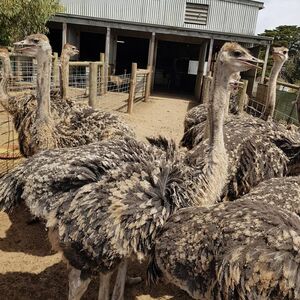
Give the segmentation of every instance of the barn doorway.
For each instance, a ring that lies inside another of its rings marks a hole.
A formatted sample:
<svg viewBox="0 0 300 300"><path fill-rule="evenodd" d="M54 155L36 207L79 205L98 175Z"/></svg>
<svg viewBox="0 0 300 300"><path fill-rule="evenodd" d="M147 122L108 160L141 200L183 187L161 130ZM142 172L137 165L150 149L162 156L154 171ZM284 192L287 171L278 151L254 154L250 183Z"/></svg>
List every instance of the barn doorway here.
<svg viewBox="0 0 300 300"><path fill-rule="evenodd" d="M189 67L194 63L196 70L199 57L199 45L195 44L165 41L158 41L156 63L154 79L154 91L159 92L187 94L192 95L194 91L196 80L195 72L189 71Z"/></svg>
<svg viewBox="0 0 300 300"><path fill-rule="evenodd" d="M149 40L142 38L130 37L118 36L117 43L116 66L115 74L122 74L131 72L131 66L132 62L136 62L138 64L138 68L147 68L148 56Z"/></svg>
<svg viewBox="0 0 300 300"><path fill-rule="evenodd" d="M62 29L52 28L50 27L47 35L49 39L52 49L52 51L58 53L59 57L60 56L62 48Z"/></svg>
<svg viewBox="0 0 300 300"><path fill-rule="evenodd" d="M100 52L104 53L105 51L105 38L106 40L105 34L86 32L80 32L80 60L85 61L99 61L100 59Z"/></svg>

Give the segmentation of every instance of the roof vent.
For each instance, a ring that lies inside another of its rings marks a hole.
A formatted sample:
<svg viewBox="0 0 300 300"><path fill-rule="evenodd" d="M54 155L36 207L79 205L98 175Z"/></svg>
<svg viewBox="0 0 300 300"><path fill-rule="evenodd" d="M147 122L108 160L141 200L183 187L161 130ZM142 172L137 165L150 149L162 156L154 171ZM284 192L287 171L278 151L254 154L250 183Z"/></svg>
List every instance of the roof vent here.
<svg viewBox="0 0 300 300"><path fill-rule="evenodd" d="M208 11L209 6L207 5L200 4L187 2L186 4L185 19L185 24L205 25L207 25Z"/></svg>

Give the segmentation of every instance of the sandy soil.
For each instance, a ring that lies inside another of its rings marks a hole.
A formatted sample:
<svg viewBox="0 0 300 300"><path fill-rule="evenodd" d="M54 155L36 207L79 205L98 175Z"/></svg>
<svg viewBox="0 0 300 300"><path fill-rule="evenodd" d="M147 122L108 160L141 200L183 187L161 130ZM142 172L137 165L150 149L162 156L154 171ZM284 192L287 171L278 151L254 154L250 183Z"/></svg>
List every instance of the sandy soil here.
<svg viewBox="0 0 300 300"><path fill-rule="evenodd" d="M24 207L20 206L11 214L0 213L0 300L38 300L67 299L67 269L59 254L53 253L47 240L47 234L43 224L26 225L30 215ZM143 139L147 136L160 134L172 137L178 142L183 132L183 119L186 111L195 104L186 99L182 100L170 98L153 97L150 102L137 104L132 115L120 114L136 131L138 138ZM169 299L180 300L190 299L186 294L170 285L162 284L151 287L147 286L145 280L138 285L126 287L125 300L165 300ZM130 265L128 275L145 277L146 264L142 265L135 262ZM98 284L95 277L83 299L97 299Z"/></svg>

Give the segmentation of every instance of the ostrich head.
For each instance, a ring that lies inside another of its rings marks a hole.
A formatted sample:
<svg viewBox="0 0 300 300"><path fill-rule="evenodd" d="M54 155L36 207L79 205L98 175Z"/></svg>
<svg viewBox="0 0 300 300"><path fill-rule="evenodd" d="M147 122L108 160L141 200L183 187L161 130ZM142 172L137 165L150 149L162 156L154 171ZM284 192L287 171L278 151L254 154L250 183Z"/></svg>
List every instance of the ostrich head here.
<svg viewBox="0 0 300 300"><path fill-rule="evenodd" d="M276 62L283 62L283 63L287 61L289 57L288 56L289 49L285 47L274 47L272 53L273 60Z"/></svg>
<svg viewBox="0 0 300 300"><path fill-rule="evenodd" d="M251 55L248 50L247 50L238 44L236 43L225 43L220 52L219 59L220 63L222 64L223 68L229 70L231 74L233 73L246 71L250 69L260 68L256 65L259 63L263 63L263 61L256 58Z"/></svg>
<svg viewBox="0 0 300 300"><path fill-rule="evenodd" d="M4 47L0 47L0 59L3 60L9 58L9 53L8 49Z"/></svg>
<svg viewBox="0 0 300 300"><path fill-rule="evenodd" d="M63 52L66 54L70 57L74 56L75 55L79 54L79 50L74 46L68 43L66 43L63 48Z"/></svg>
<svg viewBox="0 0 300 300"><path fill-rule="evenodd" d="M15 50L18 54L19 53L23 54L27 56L31 56L36 57L39 53L43 52L51 52L52 50L50 45L49 40L46 35L40 34L33 34L28 36L23 40L15 43L14 42Z"/></svg>

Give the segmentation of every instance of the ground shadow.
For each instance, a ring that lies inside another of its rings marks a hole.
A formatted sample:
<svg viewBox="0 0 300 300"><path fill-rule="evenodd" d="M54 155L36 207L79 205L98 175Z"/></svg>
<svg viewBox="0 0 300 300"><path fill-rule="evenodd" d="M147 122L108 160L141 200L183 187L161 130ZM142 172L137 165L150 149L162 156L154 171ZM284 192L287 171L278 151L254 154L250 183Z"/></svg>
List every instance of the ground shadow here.
<svg viewBox="0 0 300 300"><path fill-rule="evenodd" d="M62 262L50 267L38 274L15 272L0 274L0 290L1 300L66 300L68 295L68 273L66 265ZM126 285L124 299L129 300L143 299L147 300L152 298L161 299L184 300L190 300L186 293L170 285L166 285L162 284L149 287L145 282L145 278L140 284L127 286ZM86 300L97 299L98 295L98 290L99 284L97 278L94 277L87 291L82 298L82 300ZM129 269L129 275L140 275L141 271L145 271L145 265L136 264L133 266L131 265ZM169 297L164 298L167 294Z"/></svg>
<svg viewBox="0 0 300 300"><path fill-rule="evenodd" d="M8 215L12 224L6 232L6 237L0 239L0 250L7 252L21 252L32 255L41 256L45 256L51 254L51 247L48 241L47 232L44 223L40 222L29 225L27 223L32 218L28 210L24 204L20 204L19 206L15 208L13 212Z"/></svg>

